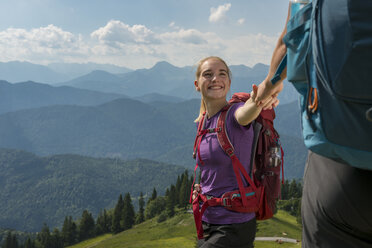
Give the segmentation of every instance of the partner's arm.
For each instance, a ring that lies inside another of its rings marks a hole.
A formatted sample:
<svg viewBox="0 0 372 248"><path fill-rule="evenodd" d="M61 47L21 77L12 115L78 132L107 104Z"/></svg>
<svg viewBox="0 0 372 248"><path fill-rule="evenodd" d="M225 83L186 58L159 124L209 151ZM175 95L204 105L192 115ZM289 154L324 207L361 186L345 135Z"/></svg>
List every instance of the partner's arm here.
<svg viewBox="0 0 372 248"><path fill-rule="evenodd" d="M283 71L281 75L280 74L281 79L273 85L271 82L271 78L274 76L277 69L279 65L286 53L286 46L284 42L283 43L283 38L287 31L287 23L289 19L290 15L290 7L289 5L287 18L285 26L283 31L280 36L278 40L272 56L269 72L267 76L259 86L256 99L257 104L270 96L276 96L282 90L283 86L283 81L286 77L286 67Z"/></svg>

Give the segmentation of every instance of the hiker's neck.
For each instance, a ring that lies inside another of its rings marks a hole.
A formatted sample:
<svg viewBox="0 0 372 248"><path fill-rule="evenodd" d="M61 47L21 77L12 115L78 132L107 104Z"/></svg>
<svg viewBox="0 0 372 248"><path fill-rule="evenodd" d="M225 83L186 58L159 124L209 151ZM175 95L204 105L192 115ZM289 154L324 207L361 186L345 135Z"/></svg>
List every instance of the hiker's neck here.
<svg viewBox="0 0 372 248"><path fill-rule="evenodd" d="M227 105L227 103L226 99L212 99L205 101L206 109L206 114L208 118L212 117L213 116L218 112L225 106Z"/></svg>

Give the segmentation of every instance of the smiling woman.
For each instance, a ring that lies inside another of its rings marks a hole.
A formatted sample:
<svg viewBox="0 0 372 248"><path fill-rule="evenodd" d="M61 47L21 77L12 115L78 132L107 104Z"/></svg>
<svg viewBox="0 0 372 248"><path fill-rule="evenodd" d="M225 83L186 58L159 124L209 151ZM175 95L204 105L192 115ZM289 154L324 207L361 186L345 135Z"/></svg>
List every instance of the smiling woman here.
<svg viewBox="0 0 372 248"><path fill-rule="evenodd" d="M202 134L197 136L197 141L195 157L197 165L200 165L201 174L200 185L195 183L193 194L193 207L198 204L199 197L204 197L208 199L219 198L224 194L239 189L230 157L221 149L217 135L217 123L222 112L226 113L225 125L226 131L234 149L234 153L241 163L244 170L249 172L251 167L251 153L253 141L253 126L249 124L258 116L263 107L271 106L277 99L269 99L259 107L254 101L254 96L257 92L257 86L253 87L252 97L245 102L229 105L229 109L225 108L228 104L226 97L231 85L231 73L226 63L220 57L207 57L199 62L196 73L195 88L202 96L200 112L196 122L200 122L199 126ZM198 231L199 247L205 248L210 247L253 247L256 230L255 212L241 212L231 211L221 206L214 206L205 209L202 219L203 223L201 228L199 210L194 210L194 214ZM246 181L244 187L249 186Z"/></svg>

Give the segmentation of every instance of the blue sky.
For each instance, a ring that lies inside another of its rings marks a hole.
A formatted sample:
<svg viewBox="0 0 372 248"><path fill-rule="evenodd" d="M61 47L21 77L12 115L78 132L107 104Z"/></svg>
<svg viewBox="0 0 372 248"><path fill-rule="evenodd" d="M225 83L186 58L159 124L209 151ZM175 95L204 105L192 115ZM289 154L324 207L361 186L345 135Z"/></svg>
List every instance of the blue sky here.
<svg viewBox="0 0 372 248"><path fill-rule="evenodd" d="M70 62L85 63L89 62L114 64L135 69L152 67L156 62L165 60L177 66L192 65L205 56L214 55L221 56L230 64L243 64L251 66L257 63L268 64L279 33L283 30L289 0L232 0L228 1L214 0L76 0L1 0L0 6L0 61L4 62L18 60L41 64L47 64L57 62Z"/></svg>

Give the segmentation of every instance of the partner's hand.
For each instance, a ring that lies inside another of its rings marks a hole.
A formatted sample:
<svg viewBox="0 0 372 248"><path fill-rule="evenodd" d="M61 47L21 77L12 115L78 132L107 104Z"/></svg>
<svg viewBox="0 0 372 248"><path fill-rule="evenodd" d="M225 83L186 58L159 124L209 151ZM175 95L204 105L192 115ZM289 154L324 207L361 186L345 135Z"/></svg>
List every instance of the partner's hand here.
<svg viewBox="0 0 372 248"><path fill-rule="evenodd" d="M255 101L256 98L257 100L258 90L259 92L259 87L254 84L252 86L252 90L251 95L252 99L256 104L258 107L262 107L263 110L270 109L277 106L279 104L279 100L277 98L277 93L273 95L270 95L266 98L261 101Z"/></svg>
<svg viewBox="0 0 372 248"><path fill-rule="evenodd" d="M283 88L283 82L278 82L274 85L268 80L264 80L258 87L257 93L254 100L258 106L264 103L269 97L276 98L279 93Z"/></svg>
<svg viewBox="0 0 372 248"><path fill-rule="evenodd" d="M264 103L263 104L263 110L271 109L277 107L279 103L279 99L277 99L277 96L272 97L268 98L269 100Z"/></svg>

